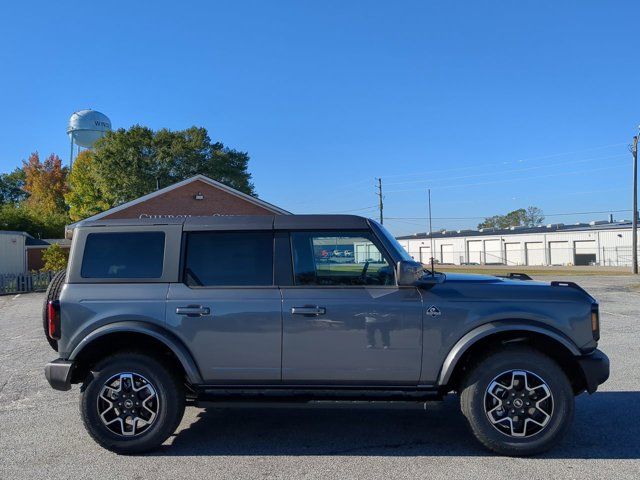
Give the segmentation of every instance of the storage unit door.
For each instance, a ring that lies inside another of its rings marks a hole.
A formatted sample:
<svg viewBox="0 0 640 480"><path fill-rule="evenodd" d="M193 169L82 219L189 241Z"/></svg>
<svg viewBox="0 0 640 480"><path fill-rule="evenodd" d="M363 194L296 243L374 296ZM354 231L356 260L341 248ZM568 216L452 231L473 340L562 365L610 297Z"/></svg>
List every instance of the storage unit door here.
<svg viewBox="0 0 640 480"><path fill-rule="evenodd" d="M595 240L589 240L585 241L574 241L574 265L594 265L596 262L597 248Z"/></svg>
<svg viewBox="0 0 640 480"><path fill-rule="evenodd" d="M505 243L505 256L506 264L516 266L524 264L524 261L522 253L522 247L520 243Z"/></svg>
<svg viewBox="0 0 640 480"><path fill-rule="evenodd" d="M562 266L571 264L573 260L572 250L570 248L569 242L563 241L557 241L553 242L549 242L550 265L560 265Z"/></svg>
<svg viewBox="0 0 640 480"><path fill-rule="evenodd" d="M424 264L430 264L431 260L431 250L430 246L420 246L419 259L420 262Z"/></svg>
<svg viewBox="0 0 640 480"><path fill-rule="evenodd" d="M539 265L545 265L545 255L543 242L526 242L525 245L526 261L526 265L534 266Z"/></svg>
<svg viewBox="0 0 640 480"><path fill-rule="evenodd" d="M484 245L485 249L485 264L504 264L502 246L502 240L486 240Z"/></svg>
<svg viewBox="0 0 640 480"><path fill-rule="evenodd" d="M454 262L454 248L452 244L449 244L445 245L441 245L441 263L446 264L453 264Z"/></svg>
<svg viewBox="0 0 640 480"><path fill-rule="evenodd" d="M476 241L468 241L468 250L469 254L468 259L468 263L479 264L483 262L483 242L481 239Z"/></svg>

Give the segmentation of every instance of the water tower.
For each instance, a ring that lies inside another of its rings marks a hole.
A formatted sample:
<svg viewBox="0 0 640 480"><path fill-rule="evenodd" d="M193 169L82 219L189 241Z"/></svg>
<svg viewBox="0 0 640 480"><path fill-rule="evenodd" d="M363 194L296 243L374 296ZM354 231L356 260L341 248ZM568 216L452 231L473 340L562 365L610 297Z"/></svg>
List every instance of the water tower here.
<svg viewBox="0 0 640 480"><path fill-rule="evenodd" d="M74 144L86 148L92 148L97 140L103 136L106 132L111 130L111 122L107 116L100 112L89 109L74 112L71 116L68 123L67 132L70 138L71 145L70 162L70 168L73 162L73 150Z"/></svg>

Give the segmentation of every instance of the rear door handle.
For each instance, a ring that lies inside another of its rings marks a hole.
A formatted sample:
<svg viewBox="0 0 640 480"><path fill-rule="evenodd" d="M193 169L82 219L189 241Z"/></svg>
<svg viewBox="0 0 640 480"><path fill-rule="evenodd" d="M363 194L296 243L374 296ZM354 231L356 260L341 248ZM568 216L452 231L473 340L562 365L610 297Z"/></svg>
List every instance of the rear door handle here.
<svg viewBox="0 0 640 480"><path fill-rule="evenodd" d="M176 314L181 315L192 317L205 316L210 314L210 307L205 307L198 305L191 305L183 307L176 307Z"/></svg>
<svg viewBox="0 0 640 480"><path fill-rule="evenodd" d="M317 316L326 314L326 308L317 306L306 306L302 307L292 307L290 312L294 315Z"/></svg>

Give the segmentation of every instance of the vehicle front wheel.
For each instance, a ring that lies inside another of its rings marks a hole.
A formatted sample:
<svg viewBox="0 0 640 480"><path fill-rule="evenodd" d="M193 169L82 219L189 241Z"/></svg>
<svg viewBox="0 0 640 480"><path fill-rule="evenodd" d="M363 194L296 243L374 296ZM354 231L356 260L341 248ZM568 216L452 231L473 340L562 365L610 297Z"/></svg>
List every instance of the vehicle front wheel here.
<svg viewBox="0 0 640 480"><path fill-rule="evenodd" d="M562 369L555 361L536 350L522 346L513 346L497 352L485 358L473 367L463 382L460 396L461 408L476 438L486 447L500 454L512 456L529 456L546 451L559 442L569 429L574 413L574 395L570 383Z"/></svg>
<svg viewBox="0 0 640 480"><path fill-rule="evenodd" d="M180 379L168 366L152 357L138 353L121 353L105 358L92 369L92 376L84 385L80 403L81 416L88 432L99 445L114 452L124 454L133 454L145 452L157 448L174 432L182 418L185 406L185 395L183 385Z"/></svg>

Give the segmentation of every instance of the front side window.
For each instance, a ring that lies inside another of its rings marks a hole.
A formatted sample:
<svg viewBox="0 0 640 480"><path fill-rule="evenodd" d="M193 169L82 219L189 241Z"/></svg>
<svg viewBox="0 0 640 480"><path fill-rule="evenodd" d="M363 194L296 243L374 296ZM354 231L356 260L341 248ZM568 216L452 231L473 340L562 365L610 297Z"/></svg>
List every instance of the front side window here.
<svg viewBox="0 0 640 480"><path fill-rule="evenodd" d="M193 232L188 234L187 241L184 277L186 285L207 287L216 286L269 286L273 284L273 233L269 232Z"/></svg>
<svg viewBox="0 0 640 480"><path fill-rule="evenodd" d="M165 240L165 234L161 232L115 232L111 233L90 233L86 239L80 275L84 278L111 278L116 279L139 278L158 278L162 277Z"/></svg>
<svg viewBox="0 0 640 480"><path fill-rule="evenodd" d="M395 285L394 271L390 263L372 240L370 233L366 232L341 233L323 232L295 232L291 234L295 280L295 285L344 286Z"/></svg>

